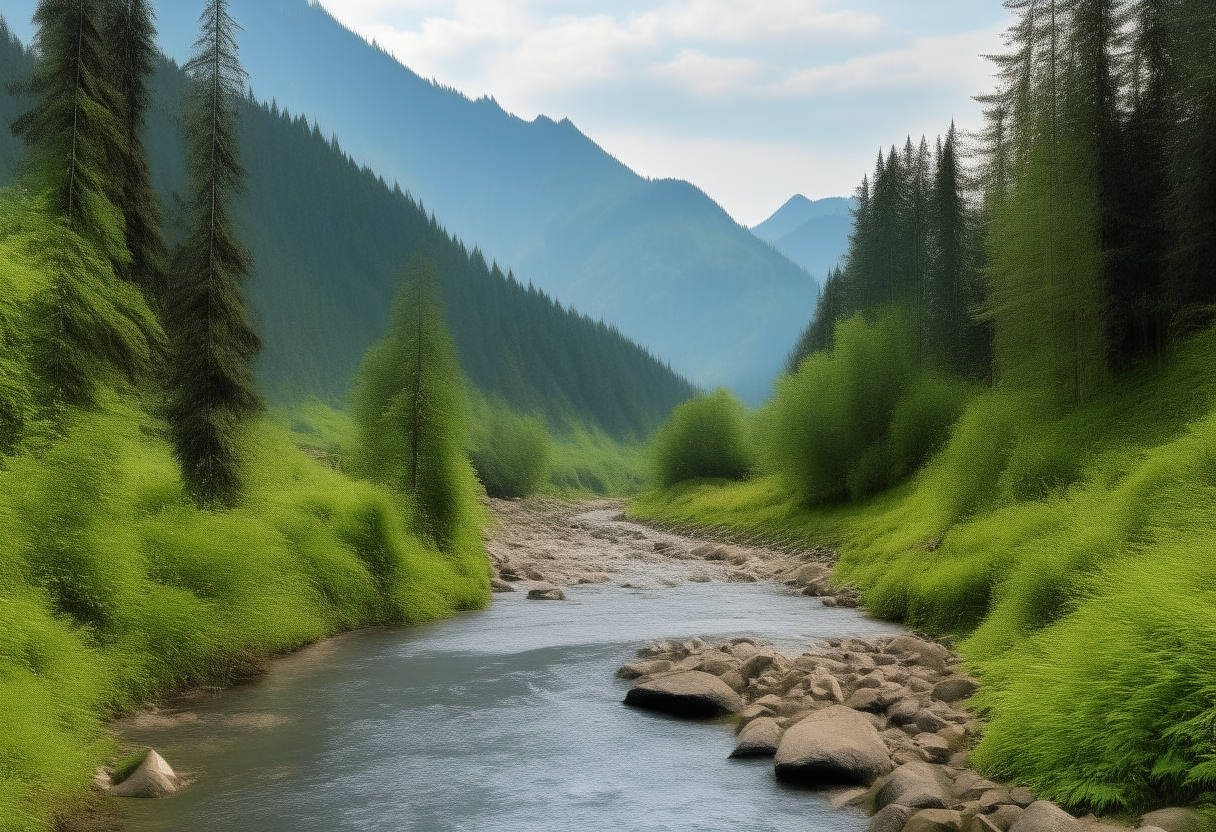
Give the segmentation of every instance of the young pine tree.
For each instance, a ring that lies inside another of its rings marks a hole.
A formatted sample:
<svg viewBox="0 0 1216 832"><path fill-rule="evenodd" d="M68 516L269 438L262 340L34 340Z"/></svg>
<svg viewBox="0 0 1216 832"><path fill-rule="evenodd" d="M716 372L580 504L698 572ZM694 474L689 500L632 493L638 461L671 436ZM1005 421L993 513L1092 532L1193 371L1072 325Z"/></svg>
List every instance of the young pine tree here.
<svg viewBox="0 0 1216 832"><path fill-rule="evenodd" d="M209 0L200 22L202 31L186 69L190 79L185 104L185 131L189 142L187 163L190 187L186 239L174 253L165 316L171 328L170 391L167 412L171 435L187 488L201 506L221 507L234 505L241 487L239 436L241 425L262 408L254 383L253 364L261 345L246 312L241 286L251 271L251 257L237 236L232 205L242 188L244 174L238 155L238 108L246 76L240 64L234 34L237 25L228 12L227 0Z"/></svg>
<svg viewBox="0 0 1216 832"><path fill-rule="evenodd" d="M163 292L166 247L162 232L163 210L152 184L142 137L150 96L145 79L154 71L157 52L153 10L148 0L112 0L104 31L111 52L113 85L116 95L116 112L122 140L120 157L115 161L120 179L115 198L125 218L125 242L131 258L120 270L121 275L141 287L150 303L156 303Z"/></svg>
<svg viewBox="0 0 1216 832"><path fill-rule="evenodd" d="M128 154L117 115L118 101L110 82L112 66L99 30L108 4L102 0L42 0L35 13L37 65L21 91L37 103L11 125L14 133L23 138L30 151L23 174L26 185L39 196L57 222L40 231L37 245L52 283L39 300L41 329L34 338L36 361L51 405L91 405L99 386L118 374L134 380L148 367L152 348L164 336L137 289L115 278L130 261L124 237L124 216L112 197L121 188L122 175L114 163Z"/></svg>
<svg viewBox="0 0 1216 832"><path fill-rule="evenodd" d="M442 548L449 544L474 511L476 487L473 472L465 454L467 428L460 365L444 318L437 267L431 259L416 256L406 271L404 282L393 303L388 334L368 351L359 369L350 398L360 437L358 467L373 479L393 487L411 501L418 531L433 538Z"/></svg>

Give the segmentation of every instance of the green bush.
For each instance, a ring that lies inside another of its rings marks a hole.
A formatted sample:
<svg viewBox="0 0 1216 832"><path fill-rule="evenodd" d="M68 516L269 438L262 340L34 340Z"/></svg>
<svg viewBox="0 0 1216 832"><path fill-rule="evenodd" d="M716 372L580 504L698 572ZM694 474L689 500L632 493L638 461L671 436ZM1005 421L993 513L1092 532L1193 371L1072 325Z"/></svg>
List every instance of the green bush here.
<svg viewBox="0 0 1216 832"><path fill-rule="evenodd" d="M653 439L652 465L656 482L665 488L688 479L717 478L739 480L745 478L754 465L754 456L747 437L746 411L728 390L721 388L712 394L700 395L676 408Z"/></svg>
<svg viewBox="0 0 1216 832"><path fill-rule="evenodd" d="M534 416L520 416L510 411L505 404L482 402L475 410L471 435L470 459L478 478L490 496L501 498L518 498L528 496L539 490L549 479L552 453L550 437L542 421Z"/></svg>

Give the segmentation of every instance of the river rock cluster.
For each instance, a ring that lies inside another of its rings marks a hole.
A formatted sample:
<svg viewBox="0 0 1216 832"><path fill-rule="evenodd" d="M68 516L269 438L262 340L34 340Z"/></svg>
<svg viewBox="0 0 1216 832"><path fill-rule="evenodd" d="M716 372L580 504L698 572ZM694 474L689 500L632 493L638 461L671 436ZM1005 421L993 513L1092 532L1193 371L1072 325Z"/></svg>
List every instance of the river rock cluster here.
<svg viewBox="0 0 1216 832"><path fill-rule="evenodd" d="M829 639L793 659L751 637L710 644L699 639L657 642L638 650L639 661L621 667L617 676L634 681L624 703L689 718L732 716L739 725L733 757L773 756L776 778L802 786L856 786L836 796L833 804L861 806L872 816L867 832L1120 832L1130 829L1090 817L1076 818L1027 789L986 779L970 767L970 749L982 731L982 721L964 705L979 683L960 672L956 657L942 644L912 635L868 639ZM1166 809L1143 817L1139 832L1199 832L1201 818L1188 809Z"/></svg>

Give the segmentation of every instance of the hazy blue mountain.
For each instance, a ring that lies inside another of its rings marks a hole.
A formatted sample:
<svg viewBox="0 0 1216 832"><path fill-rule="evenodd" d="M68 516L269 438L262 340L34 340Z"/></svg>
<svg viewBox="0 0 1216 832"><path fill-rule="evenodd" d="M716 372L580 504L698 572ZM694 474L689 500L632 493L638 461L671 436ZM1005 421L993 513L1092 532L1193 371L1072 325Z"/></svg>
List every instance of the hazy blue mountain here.
<svg viewBox="0 0 1216 832"><path fill-rule="evenodd" d="M751 229L755 236L771 244L786 256L821 280L825 278L827 273L847 251L852 222L850 210L854 203L851 198L837 197L811 200L801 195L795 195L766 220Z"/></svg>
<svg viewBox="0 0 1216 832"><path fill-rule="evenodd" d="M759 401L812 311L819 286L803 269L756 239L699 190L685 183L645 180L614 159L569 122L540 117L530 122L505 113L493 99L472 100L419 76L335 22L324 9L305 0L232 0L232 12L245 31L240 36L241 55L257 97L318 122L325 137L336 132L344 151L420 201L448 231L568 306L609 322L701 386L729 385L751 401ZM158 7L161 47L181 64L194 37L201 0L159 0ZM34 0L8 0L5 11L13 21L28 19Z"/></svg>

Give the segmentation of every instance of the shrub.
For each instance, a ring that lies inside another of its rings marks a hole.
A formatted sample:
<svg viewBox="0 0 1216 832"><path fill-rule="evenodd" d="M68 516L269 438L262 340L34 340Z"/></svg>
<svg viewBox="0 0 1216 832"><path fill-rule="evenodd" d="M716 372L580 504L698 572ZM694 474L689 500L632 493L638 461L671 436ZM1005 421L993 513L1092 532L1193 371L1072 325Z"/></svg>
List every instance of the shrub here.
<svg viewBox="0 0 1216 832"><path fill-rule="evenodd" d="M652 453L652 464L656 480L663 488L688 480L701 478L744 479L753 467L753 453L746 434L746 413L741 403L724 387L711 394L699 396L677 407L655 436Z"/></svg>
<svg viewBox="0 0 1216 832"><path fill-rule="evenodd" d="M517 415L502 405L490 405L480 412L474 426L470 458L478 478L490 496L502 498L524 497L536 492L550 477L551 440L543 423L537 417Z"/></svg>

